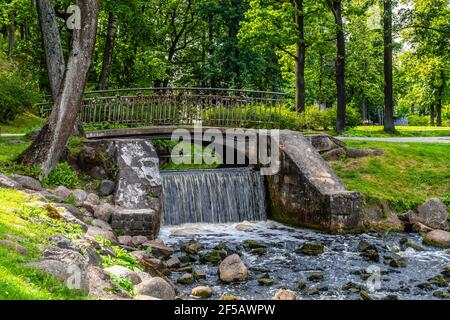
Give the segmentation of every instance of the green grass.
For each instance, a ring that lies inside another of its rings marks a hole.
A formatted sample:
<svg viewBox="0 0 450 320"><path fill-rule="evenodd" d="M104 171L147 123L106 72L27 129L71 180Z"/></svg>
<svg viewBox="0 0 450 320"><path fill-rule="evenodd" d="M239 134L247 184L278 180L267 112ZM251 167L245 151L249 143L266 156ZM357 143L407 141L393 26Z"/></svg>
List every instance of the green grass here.
<svg viewBox="0 0 450 320"><path fill-rule="evenodd" d="M362 193L368 201L386 201L399 213L416 207L421 204L427 199L434 197L438 197L450 205L450 145L440 144L434 144L412 143L406 144L379 142L348 141L347 146L357 148L377 148L385 150L384 156L359 159L347 159L333 163L333 167L337 174L343 179L346 186L349 190L358 191Z"/></svg>
<svg viewBox="0 0 450 320"><path fill-rule="evenodd" d="M450 136L450 127L430 127L408 126L402 126L396 127L397 133L395 134L391 134L384 132L383 127L379 126L361 126L351 129L347 130L342 136L355 137L441 137ZM329 134L335 135L337 134L332 132Z"/></svg>
<svg viewBox="0 0 450 320"><path fill-rule="evenodd" d="M78 226L67 224L59 220L52 220L43 210L24 204L31 201L24 194L18 191L0 188L0 239L7 239L9 235L15 237L15 241L27 249L29 253L22 255L9 248L0 247L0 300L64 300L85 299L84 295L76 291L69 290L55 278L29 267L24 267L24 263L36 261L41 257L40 245L47 242L47 238L59 233L71 236L81 231ZM45 222L38 224L29 220L30 217L38 218Z"/></svg>
<svg viewBox="0 0 450 320"><path fill-rule="evenodd" d="M24 134L36 129L42 127L44 120L37 116L33 114L29 113L25 113L20 115L13 121L7 124L0 124L0 134Z"/></svg>

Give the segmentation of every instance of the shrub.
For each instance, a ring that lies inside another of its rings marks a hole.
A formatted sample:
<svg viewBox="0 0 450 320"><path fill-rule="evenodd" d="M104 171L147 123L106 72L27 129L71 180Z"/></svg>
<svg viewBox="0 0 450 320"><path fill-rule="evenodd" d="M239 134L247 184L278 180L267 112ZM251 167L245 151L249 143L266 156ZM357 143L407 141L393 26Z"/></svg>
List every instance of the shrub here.
<svg viewBox="0 0 450 320"><path fill-rule="evenodd" d="M80 186L80 181L78 176L76 172L72 170L68 163L64 162L58 164L54 170L48 175L44 181L44 185L53 187L62 185L68 188L75 188Z"/></svg>
<svg viewBox="0 0 450 320"><path fill-rule="evenodd" d="M15 119L17 115L24 111L24 110L31 109L33 105L37 102L38 95L34 92L26 88L26 86L20 80L13 78L9 78L4 75L0 74L0 123L6 123Z"/></svg>
<svg viewBox="0 0 450 320"><path fill-rule="evenodd" d="M408 117L408 122L409 126L428 126L430 125L430 121L429 117L426 116L410 115Z"/></svg>

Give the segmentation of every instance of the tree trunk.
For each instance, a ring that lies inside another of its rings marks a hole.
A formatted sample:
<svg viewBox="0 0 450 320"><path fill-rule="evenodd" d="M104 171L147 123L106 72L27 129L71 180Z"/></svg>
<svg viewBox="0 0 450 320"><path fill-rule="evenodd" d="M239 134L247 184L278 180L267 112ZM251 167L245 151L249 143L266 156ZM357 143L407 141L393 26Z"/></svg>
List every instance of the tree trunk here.
<svg viewBox="0 0 450 320"><path fill-rule="evenodd" d="M116 20L115 16L111 13L109 13L108 25L107 32L107 36L104 50L103 63L100 81L99 84L99 89L102 90L107 89L108 85L108 81L110 73L112 59L115 41L117 28L116 27Z"/></svg>
<svg viewBox="0 0 450 320"><path fill-rule="evenodd" d="M342 5L341 0L328 1L335 18L337 42L336 74L337 100L337 109L336 132L341 133L345 130L346 110L346 99L345 76L345 59L346 55L345 42L345 36L343 27L342 12Z"/></svg>
<svg viewBox="0 0 450 320"><path fill-rule="evenodd" d="M436 109L436 126L441 127L442 125L442 97L439 97L437 102Z"/></svg>
<svg viewBox="0 0 450 320"><path fill-rule="evenodd" d="M19 161L27 164L40 166L41 170L41 178L45 177L56 165L62 154L76 122L81 106L88 73L92 60L96 36L98 16L99 0L78 0L77 3L81 11L81 22L82 28L73 30L72 44L72 48L67 67L61 88L60 93L54 103L52 112L46 124L39 134L37 138L29 148L19 157Z"/></svg>
<svg viewBox="0 0 450 320"><path fill-rule="evenodd" d="M430 107L430 124L431 126L435 126L435 109L433 103Z"/></svg>
<svg viewBox="0 0 450 320"><path fill-rule="evenodd" d="M392 24L392 0L384 0L384 73L385 83L384 87L385 103L384 126L384 130L391 133L395 132L394 119L393 96L393 57Z"/></svg>
<svg viewBox="0 0 450 320"><path fill-rule="evenodd" d="M60 91L62 81L63 81L65 69L65 64L60 35L57 23L55 11L51 0L37 0L36 2L43 42L50 86L53 101L56 101Z"/></svg>
<svg viewBox="0 0 450 320"><path fill-rule="evenodd" d="M15 14L12 12L11 11L8 15L9 21L8 29L9 41L8 58L12 58L14 51L16 39L15 35L16 31L15 22Z"/></svg>
<svg viewBox="0 0 450 320"><path fill-rule="evenodd" d="M296 47L296 109L298 113L303 113L305 110L305 61L306 51L305 38L304 27L303 0L295 0L294 3L296 11L295 18L298 30L299 38Z"/></svg>

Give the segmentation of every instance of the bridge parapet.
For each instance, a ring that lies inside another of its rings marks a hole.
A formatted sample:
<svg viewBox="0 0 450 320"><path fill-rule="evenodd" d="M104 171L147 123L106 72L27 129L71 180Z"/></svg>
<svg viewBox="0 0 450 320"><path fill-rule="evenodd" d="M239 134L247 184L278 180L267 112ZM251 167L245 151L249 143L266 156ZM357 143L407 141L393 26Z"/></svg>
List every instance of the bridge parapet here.
<svg viewBox="0 0 450 320"><path fill-rule="evenodd" d="M85 93L80 115L81 122L88 125L158 126L173 126L201 124L205 126L255 128L263 128L268 129L279 128L282 108L289 101L289 95L284 93L231 89L197 88L181 87L179 88L142 88L90 91ZM46 117L50 114L52 107L51 101L38 104L42 117Z"/></svg>

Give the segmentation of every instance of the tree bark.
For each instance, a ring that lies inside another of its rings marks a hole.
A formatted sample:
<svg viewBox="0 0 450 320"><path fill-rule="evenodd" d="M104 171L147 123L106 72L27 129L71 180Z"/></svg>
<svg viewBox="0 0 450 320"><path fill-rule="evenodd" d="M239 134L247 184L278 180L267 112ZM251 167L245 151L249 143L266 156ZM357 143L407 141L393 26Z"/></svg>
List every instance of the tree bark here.
<svg viewBox="0 0 450 320"><path fill-rule="evenodd" d="M431 105L430 106L430 124L431 126L435 126L435 108L433 104Z"/></svg>
<svg viewBox="0 0 450 320"><path fill-rule="evenodd" d="M341 0L329 0L328 2L331 9L334 15L337 31L336 30L337 42L336 74L337 100L337 109L336 132L341 133L345 130L346 112L346 98L345 75L345 61L346 55L345 40L345 36L343 27L342 10L342 5Z"/></svg>
<svg viewBox="0 0 450 320"><path fill-rule="evenodd" d="M306 53L305 36L304 27L303 0L294 0L294 4L296 11L295 17L295 21L297 25L298 33L299 38L296 47L296 109L298 113L303 113L305 110L305 61Z"/></svg>
<svg viewBox="0 0 450 320"><path fill-rule="evenodd" d="M15 19L15 14L12 12L11 11L8 15L9 20L8 31L9 39L8 58L12 58L14 51L16 39L15 32L16 34Z"/></svg>
<svg viewBox="0 0 450 320"><path fill-rule="evenodd" d="M392 0L384 0L384 69L384 79L385 77L384 91L385 99L384 130L391 133L395 132L394 119L393 94L393 55L392 24Z"/></svg>
<svg viewBox="0 0 450 320"><path fill-rule="evenodd" d="M23 163L34 165L38 165L41 169L41 179L47 175L56 165L63 152L77 119L81 106L88 73L92 60L96 37L99 5L99 0L78 0L77 3L81 11L81 29L73 29L72 48L65 74L59 95L55 101L52 112L46 124L39 134L37 138L33 143L18 159Z"/></svg>
<svg viewBox="0 0 450 320"><path fill-rule="evenodd" d="M56 102L64 76L65 68L65 64L60 35L57 23L55 11L51 0L37 0L36 2L40 25L48 73L52 98Z"/></svg>
<svg viewBox="0 0 450 320"><path fill-rule="evenodd" d="M103 61L101 76L99 83L99 90L103 90L108 88L108 81L110 73L114 47L117 29L116 24L116 18L113 13L109 13L108 25L107 32L107 36L104 50Z"/></svg>
<svg viewBox="0 0 450 320"><path fill-rule="evenodd" d="M442 69L441 72L441 85L439 86L437 102L436 107L436 125L439 127L443 126L442 125L442 112L443 98L445 93L445 89L446 81L444 69Z"/></svg>

